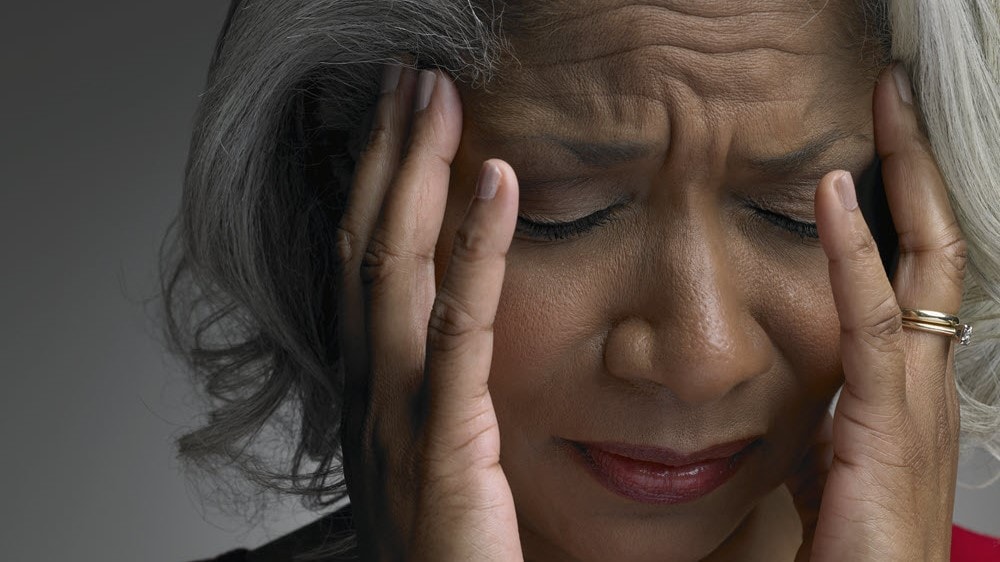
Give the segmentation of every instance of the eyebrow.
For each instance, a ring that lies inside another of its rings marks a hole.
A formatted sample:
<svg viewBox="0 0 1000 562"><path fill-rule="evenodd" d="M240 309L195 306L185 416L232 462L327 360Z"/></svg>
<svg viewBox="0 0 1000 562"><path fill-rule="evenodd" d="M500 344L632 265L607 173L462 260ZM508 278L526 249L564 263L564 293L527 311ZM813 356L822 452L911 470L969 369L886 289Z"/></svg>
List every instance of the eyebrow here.
<svg viewBox="0 0 1000 562"><path fill-rule="evenodd" d="M765 174L773 176L788 176L806 169L815 168L824 154L828 151L837 143L845 139L856 138L868 140L869 136L837 130L829 131L791 152L782 155L770 157L751 158L749 161L750 167Z"/></svg>
<svg viewBox="0 0 1000 562"><path fill-rule="evenodd" d="M521 140L540 140L560 146L573 155L579 163L592 168L606 168L621 165L652 156L658 150L655 144L644 144L627 141L609 142L583 141L547 135L535 137L526 137ZM776 176L787 176L816 166L824 154L840 141L851 138L858 138L869 140L868 136L837 130L832 130L825 133L790 152L783 155L749 158L749 166L755 170L767 175Z"/></svg>
<svg viewBox="0 0 1000 562"><path fill-rule="evenodd" d="M625 164L651 156L656 149L655 145L641 144L627 141L611 142L588 142L547 136L543 136L542 139L558 144L576 157L580 163L590 167L601 168Z"/></svg>

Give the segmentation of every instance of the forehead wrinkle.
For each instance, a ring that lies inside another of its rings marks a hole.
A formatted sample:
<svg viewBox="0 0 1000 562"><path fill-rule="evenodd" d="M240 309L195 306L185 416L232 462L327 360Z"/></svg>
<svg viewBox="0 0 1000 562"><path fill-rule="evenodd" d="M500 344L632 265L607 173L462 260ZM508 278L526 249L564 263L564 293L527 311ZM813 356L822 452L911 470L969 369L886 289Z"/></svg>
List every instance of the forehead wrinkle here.
<svg viewBox="0 0 1000 562"><path fill-rule="evenodd" d="M523 1L509 3L506 15L515 23L520 31L544 32L557 24L569 23L575 20L607 14L619 10L637 7L660 8L693 17L708 19L727 18L757 14L773 14L794 11L806 12L817 13L815 9L800 0L790 0L781 4L776 0L760 0L756 2L743 1L738 3L727 0L710 1L704 0L693 2L689 0L648 0L641 2L635 2L628 0L606 0L596 9L589 9L594 2L582 2L578 0L546 0L529 2ZM784 10L774 9L783 6ZM747 8L742 10L732 8Z"/></svg>
<svg viewBox="0 0 1000 562"><path fill-rule="evenodd" d="M795 72L795 68L849 66L850 56L829 62L814 62L816 56L834 58L832 53L804 56L765 47L730 53L708 53L665 44L651 32L635 31L636 24L663 17L636 18L635 5L602 10L619 15L605 18L584 14L575 25L556 24L545 36L520 36L523 45L551 57L563 47L571 52L579 48L591 48L595 56L570 63L546 63L544 55L533 59L515 58L521 67L509 66L498 74L500 86L495 93L469 100L476 115L484 114L478 129L500 136L516 134L525 129L544 130L571 136L586 134L613 139L655 138L665 149L674 128L669 122L672 116L683 117L692 111L715 111L731 109L746 116L752 113L751 106L785 101L795 105L807 90L811 103L843 95L845 89L824 76L840 72ZM640 44L637 48L609 54L594 48L595 23L615 22L601 38L625 34L617 40ZM746 36L748 16L735 28L736 19L726 14L713 18L696 13L696 19L715 19L716 29ZM772 13L759 20L781 28L779 13ZM822 27L827 42L840 43L830 38L831 28ZM581 39L574 42L571 35L554 31L575 32ZM828 111L820 107L821 119L829 118ZM803 13L796 22L809 20L809 13ZM573 6L594 5L574 0ZM541 0L536 5L545 6L552 0ZM727 6L725 2L710 5L715 8ZM807 110L798 103L796 111ZM822 18L832 17L828 9ZM657 14L665 11L656 4ZM645 25L655 30L655 22ZM817 17L810 25L819 25Z"/></svg>
<svg viewBox="0 0 1000 562"><path fill-rule="evenodd" d="M586 57L572 58L541 62L529 62L522 65L527 68L543 70L548 68L562 66L569 66L599 62L608 59L629 55L642 56L645 50L654 50L674 51L683 56L698 57L703 55L718 58L727 58L736 55L750 56L759 55L766 55L772 52L777 55L790 55L796 57L806 57L825 56L821 53L802 53L785 50L779 47L751 47L730 51L715 51L707 52L683 46L666 43L650 43L640 45L630 46ZM653 53L654 57L659 53Z"/></svg>
<svg viewBox="0 0 1000 562"><path fill-rule="evenodd" d="M596 11L597 13L558 19L548 24L543 31L525 36L523 41L515 41L515 47L522 62L529 64L556 64L622 52L652 44L664 44L691 51L706 54L734 53L756 49L771 49L792 54L808 54L815 51L815 46L806 28L826 24L826 17L820 18L809 12L794 13L771 11L707 18L648 4L630 5ZM600 42L591 40L598 35L602 38Z"/></svg>
<svg viewBox="0 0 1000 562"><path fill-rule="evenodd" d="M659 106L675 103L673 91L690 89L706 101L742 104L752 104L787 99L789 95L789 69L809 64L823 66L821 61L812 62L788 55L762 54L747 57L745 53L693 57L688 51L674 49L670 46L655 45L618 55L544 68L537 67L521 74L504 88L504 95L537 95L543 91L553 92L550 97L557 103L567 102L566 97L584 89L590 97L623 95L652 102Z"/></svg>
<svg viewBox="0 0 1000 562"><path fill-rule="evenodd" d="M582 38L578 41L566 35L551 38L555 45L540 40L536 48L547 54L536 57L518 57L517 66L506 67L500 74L508 76L498 91L521 90L522 95L533 90L550 90L566 84L565 90L593 89L595 83L609 91L626 92L663 100L667 79L672 78L687 82L710 101L719 99L740 102L754 102L780 94L788 89L788 69L794 66L830 64L818 62L819 57L835 59L832 65L845 66L829 53L796 54L782 49L781 45L754 46L747 44L743 51L706 53L688 46L674 44L669 33L644 32L640 29L644 24L631 25L627 23L614 27L632 31L625 34L624 43L613 38L612 30L602 35L610 38L601 49L595 50L593 41ZM560 50L574 53L559 59ZM573 46L561 50L560 45Z"/></svg>
<svg viewBox="0 0 1000 562"><path fill-rule="evenodd" d="M637 4L604 1L596 2L541 0L521 8L521 13L561 13L539 33L522 32L513 38L518 69L547 74L540 87L552 87L551 72L579 73L602 65L614 67L603 73L620 84L649 82L648 75L621 77L618 70L633 61L652 64L655 70L673 71L704 93L726 92L724 96L735 96L736 101L753 101L774 92L776 81L761 85L761 70L785 69L792 64L822 64L809 56L834 58L833 64L845 67L857 60L853 55L839 56L864 43L861 18L845 5L831 0L820 11L799 0L778 5L783 10L776 10L774 1L751 4L758 12L738 11L734 16L731 2L656 1Z"/></svg>
<svg viewBox="0 0 1000 562"><path fill-rule="evenodd" d="M523 89L507 90L501 95L484 97L474 96L467 103L476 115L489 116L470 121L469 125L484 141L513 144L512 139L524 138L524 130L540 130L569 137L577 136L582 124L592 137L597 136L605 140L616 140L649 143L666 143L669 126L663 97L653 97L640 92L553 92L529 86ZM654 137L647 136L651 129L656 132ZM655 127L648 127L650 122L656 123Z"/></svg>

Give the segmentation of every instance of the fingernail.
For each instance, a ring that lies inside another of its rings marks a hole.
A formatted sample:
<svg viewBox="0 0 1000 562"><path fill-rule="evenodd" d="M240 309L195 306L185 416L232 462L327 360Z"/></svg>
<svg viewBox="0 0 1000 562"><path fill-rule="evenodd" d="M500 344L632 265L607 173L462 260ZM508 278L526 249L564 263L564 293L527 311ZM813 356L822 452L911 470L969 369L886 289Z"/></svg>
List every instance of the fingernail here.
<svg viewBox="0 0 1000 562"><path fill-rule="evenodd" d="M437 77L435 72L428 70L421 70L418 80L418 87L416 101L416 111L420 111L426 108L429 104L433 92Z"/></svg>
<svg viewBox="0 0 1000 562"><path fill-rule="evenodd" d="M905 104L910 105L912 104L913 95L911 82L903 65L897 62L893 67L892 71L898 92L901 99Z"/></svg>
<svg viewBox="0 0 1000 562"><path fill-rule="evenodd" d="M393 63L384 65L381 82L381 88L380 93L383 94L393 92L396 88L400 79L401 69L400 65Z"/></svg>
<svg viewBox="0 0 1000 562"><path fill-rule="evenodd" d="M852 211L858 207L854 183L849 172L841 172L835 180L835 184L843 206L845 210Z"/></svg>
<svg viewBox="0 0 1000 562"><path fill-rule="evenodd" d="M500 171L497 165L493 163L486 163L481 170L477 182L476 191L475 196L480 199L493 199L497 191L501 177Z"/></svg>

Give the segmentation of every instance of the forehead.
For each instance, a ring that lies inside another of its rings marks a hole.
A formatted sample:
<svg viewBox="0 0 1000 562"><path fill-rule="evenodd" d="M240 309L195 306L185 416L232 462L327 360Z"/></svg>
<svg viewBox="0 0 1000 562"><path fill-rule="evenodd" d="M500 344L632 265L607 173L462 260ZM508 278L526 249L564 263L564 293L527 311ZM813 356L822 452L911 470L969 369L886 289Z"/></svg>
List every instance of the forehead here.
<svg viewBox="0 0 1000 562"><path fill-rule="evenodd" d="M586 136L666 145L672 135L718 134L725 127L730 142L740 143L740 136L804 137L808 131L826 130L862 88L871 83L874 59L859 2L844 0L813 2L806 0L739 1L655 0L639 3L604 0L542 0L510 5L503 21L514 55L501 66L498 78L483 91L462 92L474 118L471 127L491 141L502 139L515 142L536 130L571 138Z"/></svg>

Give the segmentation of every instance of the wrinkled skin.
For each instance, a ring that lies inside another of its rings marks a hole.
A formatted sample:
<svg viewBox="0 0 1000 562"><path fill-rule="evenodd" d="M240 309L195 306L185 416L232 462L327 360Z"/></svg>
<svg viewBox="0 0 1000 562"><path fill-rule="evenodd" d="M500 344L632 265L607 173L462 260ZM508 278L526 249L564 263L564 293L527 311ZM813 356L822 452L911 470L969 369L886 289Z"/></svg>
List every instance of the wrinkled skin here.
<svg viewBox="0 0 1000 562"><path fill-rule="evenodd" d="M572 220L605 208L624 195L632 201L609 223L577 238L543 246L518 233L510 250L498 314L490 387L501 428L501 459L516 501L523 541L546 561L557 553L598 560L691 559L707 555L738 529L788 474L841 380L837 323L824 254L816 240L805 240L750 215L737 199L749 196L784 214L813 222L813 193L822 174L837 167L860 173L874 154L871 119L872 70L862 65L860 45L837 45L834 34L850 34L853 24L832 8L814 16L805 2L771 3L773 12L724 17L726 6L696 14L638 5L610 9L609 3L584 2L578 10L598 12L560 23L548 39L514 44L522 67L486 93L463 91L465 126L452 177L444 232L458 228L482 160L503 157L519 175L522 214L551 220ZM556 439L649 443L688 451L763 433L768 445L724 488L696 502L664 508L632 504L609 495L573 464ZM583 141L654 143L656 149L646 158L615 168L586 168L559 146L522 138L547 134ZM753 169L752 161L786 154L827 133L843 135L815 164L780 177ZM544 180L588 178L578 191L534 196L528 177ZM764 503L786 530L796 528L790 502L773 498ZM732 539L756 541L754 525ZM444 235L436 255L447 259L449 239ZM608 42L586 42L586 36L607 37Z"/></svg>
<svg viewBox="0 0 1000 562"><path fill-rule="evenodd" d="M345 267L342 325L348 386L345 438L346 471L364 550L373 559L454 560L794 560L945 558L954 488L957 411L949 342L937 335L901 333L898 304L956 312L960 299L965 250L939 175L917 127L915 109L902 101L888 71L876 83L878 54L865 50L861 17L843 0L816 12L804 2L657 2L639 5L584 2L547 3L557 18L516 20L512 36L519 63L505 67L487 92L439 82L429 109L415 115L411 143L403 149L416 76L404 72L397 92L382 95L380 124L362 161L338 243ZM667 506L639 504L610 493L577 465L565 441L621 441L691 452L750 436L762 442L730 481L699 499ZM859 212L842 207L835 185L843 169L858 178L878 150L903 255L890 287ZM514 213L534 221L572 221L619 203L607 222L571 238L543 243L512 222ZM469 204L484 159L502 169L501 189L493 202ZM579 143L648 145L626 162L612 163ZM819 240L789 231L787 219L818 223ZM827 405L847 376L834 423L826 419ZM570 149L541 137L562 137Z"/></svg>

